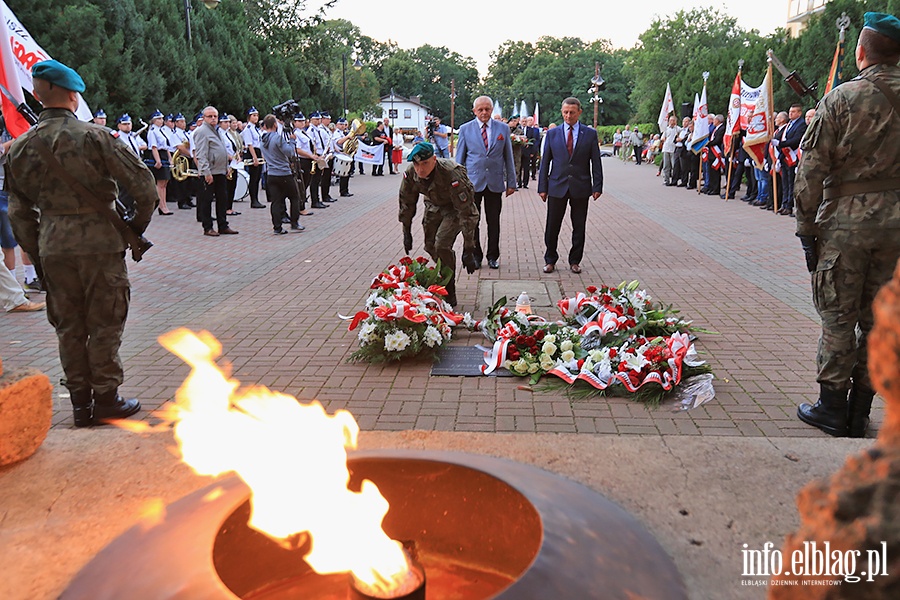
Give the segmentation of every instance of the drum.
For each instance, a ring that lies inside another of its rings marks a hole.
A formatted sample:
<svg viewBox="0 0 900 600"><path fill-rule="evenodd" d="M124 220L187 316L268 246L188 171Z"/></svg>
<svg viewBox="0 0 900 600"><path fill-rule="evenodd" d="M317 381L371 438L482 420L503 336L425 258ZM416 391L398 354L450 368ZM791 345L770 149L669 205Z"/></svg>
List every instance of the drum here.
<svg viewBox="0 0 900 600"><path fill-rule="evenodd" d="M249 183L250 177L248 173L241 169L233 169L233 176L236 177L236 183L233 201L239 201L249 195Z"/></svg>
<svg viewBox="0 0 900 600"><path fill-rule="evenodd" d="M350 175L353 162L352 158L344 154L334 154L333 173L339 177L346 177Z"/></svg>

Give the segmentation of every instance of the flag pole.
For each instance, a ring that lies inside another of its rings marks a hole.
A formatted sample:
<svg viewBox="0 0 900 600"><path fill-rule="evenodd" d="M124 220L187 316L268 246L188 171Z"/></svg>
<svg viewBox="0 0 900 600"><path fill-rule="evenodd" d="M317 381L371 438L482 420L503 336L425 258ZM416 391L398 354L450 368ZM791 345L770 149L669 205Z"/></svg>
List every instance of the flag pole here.
<svg viewBox="0 0 900 600"><path fill-rule="evenodd" d="M736 146L733 140L733 130L731 133L732 137L732 141L730 150L728 176L727 174L725 197L726 202L728 201L730 193L730 188L735 150ZM744 63L744 59L739 59L738 62L739 67L738 72L738 76L739 78L742 72L742 67ZM730 106L729 108L729 114L730 112Z"/></svg>
<svg viewBox="0 0 900 600"><path fill-rule="evenodd" d="M701 188L702 168L703 164L702 149L699 155L699 164L697 182L697 194L701 193L702 186ZM702 73L705 90L707 80L710 74L707 70ZM706 126L708 130L708 120ZM704 180L703 184L707 183ZM695 130L697 125L695 123ZM708 145L708 139L707 142Z"/></svg>
<svg viewBox="0 0 900 600"><path fill-rule="evenodd" d="M771 115L767 115L767 125L772 128L774 137L774 122L771 120L774 119L772 80L772 61L771 50L769 50L767 61L768 65L766 78L768 83L767 88L768 108ZM777 191L778 187L777 184L778 174L776 168L776 163L778 162L777 151L773 158L771 170L772 187L773 209L773 214L777 214L779 207ZM771 150L771 139L768 146ZM770 150L770 156L772 155Z"/></svg>

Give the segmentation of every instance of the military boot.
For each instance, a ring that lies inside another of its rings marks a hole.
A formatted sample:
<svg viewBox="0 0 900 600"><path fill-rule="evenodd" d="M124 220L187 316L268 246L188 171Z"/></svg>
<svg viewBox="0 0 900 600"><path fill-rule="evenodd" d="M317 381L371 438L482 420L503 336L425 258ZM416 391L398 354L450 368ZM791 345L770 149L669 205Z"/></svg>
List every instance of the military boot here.
<svg viewBox="0 0 900 600"><path fill-rule="evenodd" d="M94 408L93 415L95 423L101 423L107 420L114 419L120 419L128 417L138 412L141 407L140 402L136 399L124 399L118 395L117 390L113 390L109 392L99 393L94 392Z"/></svg>
<svg viewBox="0 0 900 600"><path fill-rule="evenodd" d="M813 405L804 403L799 406L797 413L800 420L821 430L830 435L838 437L846 437L848 433L848 409L847 400L848 390L835 390L820 384L820 395L818 401Z"/></svg>
<svg viewBox="0 0 900 600"><path fill-rule="evenodd" d="M85 391L70 391L70 399L73 406L73 419L75 427L86 427L93 424L93 403L90 389Z"/></svg>
<svg viewBox="0 0 900 600"><path fill-rule="evenodd" d="M869 421L870 410L874 395L874 391L855 384L851 388L849 396L848 423L849 430L848 435L853 438L860 438L864 437Z"/></svg>

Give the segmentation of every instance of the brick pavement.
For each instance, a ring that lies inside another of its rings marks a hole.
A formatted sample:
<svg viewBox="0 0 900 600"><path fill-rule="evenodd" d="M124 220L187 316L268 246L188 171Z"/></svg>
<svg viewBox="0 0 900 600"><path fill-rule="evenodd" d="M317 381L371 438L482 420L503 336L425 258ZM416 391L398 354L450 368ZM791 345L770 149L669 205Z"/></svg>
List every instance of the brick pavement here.
<svg viewBox="0 0 900 600"><path fill-rule="evenodd" d="M146 408L157 408L173 396L189 369L157 344L156 336L177 326L208 330L218 337L238 379L267 385L306 400L317 398L330 410L351 409L363 429L607 433L627 435L825 436L795 419L795 405L815 397L814 356L818 328L793 220L678 188L663 188L654 168L605 159L605 195L590 207L584 273L541 274L544 209L534 184L504 202L500 270L485 269L459 280L460 310L475 310L480 279L543 280L571 295L589 285L639 279L654 298L673 304L702 326L721 333L701 336L698 347L715 369L717 398L693 411L652 410L622 398L570 400L560 393L534 393L517 388L523 382L514 378L431 378L429 362L382 365L347 364L357 341L335 313L352 314L361 305L373 275L402 254L395 200L400 176L353 177L349 197L305 219L306 232L273 237L267 210L250 210L248 201L235 207L244 213L230 221L241 235L205 238L191 211L178 211L172 219L156 216L147 235L157 244L140 264L129 263L133 284L132 307L122 351L127 371L124 392L141 398ZM35 366L57 381L61 373L53 331L42 314L0 315L0 353L8 366ZM54 426L70 427L68 401L56 387ZM478 344L482 338L460 331L453 343ZM570 226L564 222L560 251L567 252ZM882 421L882 404L875 401L873 429ZM415 252L422 253L421 229L415 227Z"/></svg>

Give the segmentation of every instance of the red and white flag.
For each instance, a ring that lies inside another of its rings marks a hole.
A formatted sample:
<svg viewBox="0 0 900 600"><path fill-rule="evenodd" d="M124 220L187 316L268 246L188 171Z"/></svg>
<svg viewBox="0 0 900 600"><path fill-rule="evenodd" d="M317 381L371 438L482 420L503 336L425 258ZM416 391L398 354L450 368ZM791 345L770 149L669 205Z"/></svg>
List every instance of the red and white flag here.
<svg viewBox="0 0 900 600"><path fill-rule="evenodd" d="M6 43L0 43L0 81L20 104L25 101L25 97L22 90L33 93L33 84L31 70L35 63L52 59L31 36L4 1L0 0L0 17L5 25ZM15 106L4 95L2 102L3 112L9 131L15 137L28 130L28 124L18 113ZM87 121L93 118L90 109L79 94L79 104L76 114L79 119Z"/></svg>
<svg viewBox="0 0 900 600"><path fill-rule="evenodd" d="M765 155L766 148L774 133L772 107L772 68L770 63L763 83L760 87L760 92L753 112L750 117L745 138L742 145L754 162L757 168L764 169Z"/></svg>
<svg viewBox="0 0 900 600"><path fill-rule="evenodd" d="M724 149L726 155L730 155L733 136L741 130L740 122L741 108L741 95L742 91L741 82L741 71L738 70L730 96L729 101L724 138Z"/></svg>
<svg viewBox="0 0 900 600"><path fill-rule="evenodd" d="M540 128L539 111L539 103L535 102L534 116L533 114L534 120L534 126Z"/></svg>
<svg viewBox="0 0 900 600"><path fill-rule="evenodd" d="M660 111L658 119L658 123L661 132L665 132L667 126L669 113L674 113L675 109L669 82L667 86L664 99Z"/></svg>

